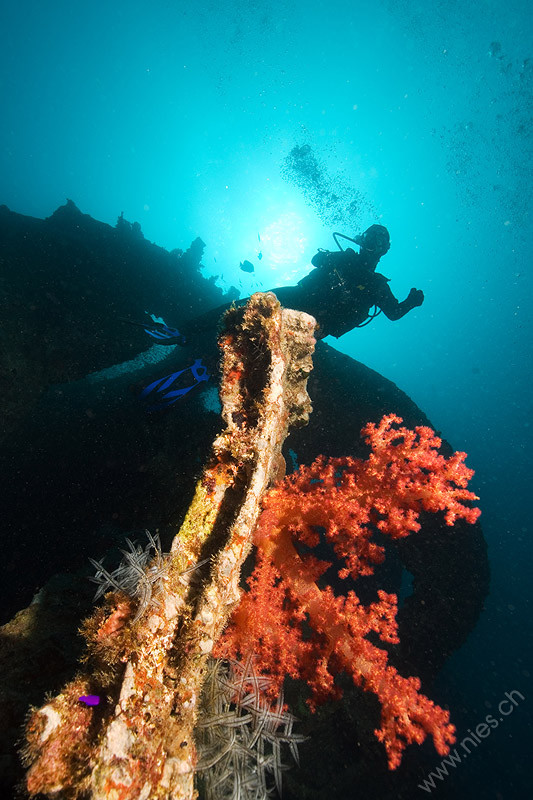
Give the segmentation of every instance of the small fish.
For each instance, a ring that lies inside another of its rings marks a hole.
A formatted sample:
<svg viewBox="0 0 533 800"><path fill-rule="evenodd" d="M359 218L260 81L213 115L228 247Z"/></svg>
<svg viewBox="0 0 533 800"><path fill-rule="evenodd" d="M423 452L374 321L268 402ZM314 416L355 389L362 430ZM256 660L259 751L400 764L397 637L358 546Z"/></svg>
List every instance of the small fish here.
<svg viewBox="0 0 533 800"><path fill-rule="evenodd" d="M260 237L260 235L258 232L258 239L259 243L261 241Z"/></svg>
<svg viewBox="0 0 533 800"><path fill-rule="evenodd" d="M293 449L289 449L289 454L291 463L291 467L293 472L297 471L299 469L298 458L297 454Z"/></svg>
<svg viewBox="0 0 533 800"><path fill-rule="evenodd" d="M97 695L89 695L85 696L79 696L79 702L83 703L88 706L94 706L99 705L100 701L100 697Z"/></svg>
<svg viewBox="0 0 533 800"><path fill-rule="evenodd" d="M249 273L253 273L254 271L254 266L250 261L246 260L240 262L240 269L245 272Z"/></svg>
<svg viewBox="0 0 533 800"><path fill-rule="evenodd" d="M258 255L258 259L261 260L263 256L262 252L259 252Z"/></svg>

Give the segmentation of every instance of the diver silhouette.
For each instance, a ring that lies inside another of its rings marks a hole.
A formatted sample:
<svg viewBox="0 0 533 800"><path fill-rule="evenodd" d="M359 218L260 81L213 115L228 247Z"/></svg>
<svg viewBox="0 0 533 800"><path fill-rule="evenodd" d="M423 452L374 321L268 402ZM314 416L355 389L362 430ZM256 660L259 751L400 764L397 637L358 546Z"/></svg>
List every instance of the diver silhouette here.
<svg viewBox="0 0 533 800"><path fill-rule="evenodd" d="M421 290L412 288L405 300L399 302L391 291L388 278L375 271L381 257L387 253L390 247L389 231L384 226L375 224L353 239L338 233L332 234L339 247L338 251L319 250L311 260L314 269L294 286L277 287L271 290L284 307L306 312L314 316L318 324L315 337L320 339L330 335L338 338L354 328L366 325L382 311L390 320L397 320L424 302L424 295ZM223 312L233 305L240 306L246 303L245 299L212 310L186 323L182 328L186 336L211 328L216 324ZM343 251L338 241L339 237L353 242L360 247L359 253L350 247Z"/></svg>
<svg viewBox="0 0 533 800"><path fill-rule="evenodd" d="M331 335L337 338L354 328L366 325L382 311L392 321L398 320L414 308L423 304L424 295L421 290L412 288L405 300L399 302L391 291L388 278L375 271L381 257L387 253L390 247L389 231L384 226L375 224L371 226L362 234L352 239L341 234L333 234L338 245L338 237L348 239L361 247L358 253L352 248L336 251L319 250L311 262L316 269L300 280L296 286L273 289L282 305L312 314L319 324L315 335L318 339Z"/></svg>

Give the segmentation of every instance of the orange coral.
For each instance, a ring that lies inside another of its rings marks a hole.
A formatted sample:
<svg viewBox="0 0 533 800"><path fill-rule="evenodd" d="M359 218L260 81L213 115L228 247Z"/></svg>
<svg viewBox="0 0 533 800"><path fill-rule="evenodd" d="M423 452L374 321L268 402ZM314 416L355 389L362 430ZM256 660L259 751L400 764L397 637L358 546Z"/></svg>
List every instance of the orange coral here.
<svg viewBox="0 0 533 800"><path fill-rule="evenodd" d="M430 733L438 753L445 756L455 739L448 713L419 692L419 678L403 678L387 662L387 653L367 640L372 630L385 642L397 643L397 596L379 591L377 600L365 607L353 591L336 596L330 586L320 589L316 582L333 564L318 559L312 552L322 538L333 550L340 565L335 565L340 578L370 575L384 557L384 548L372 540L376 529L395 539L419 530L419 511L444 512L448 526L460 517L473 524L479 516L479 510L463 504L478 498L466 488L473 472L464 465L465 453L455 453L448 459L438 453L442 442L429 427L418 427L413 431L400 427L402 419L389 414L378 425L368 424L362 432L372 449L368 460L320 457L309 467L303 467L267 493L254 539L258 549L256 566L245 593L216 649L216 655L245 658L252 653L260 669L271 677L272 693L279 691L285 675L305 680L311 689L310 706L343 694L333 678L340 671L350 673L356 685L376 694L382 706L381 728L375 733L386 749L390 769L398 767L406 744L422 742Z"/></svg>

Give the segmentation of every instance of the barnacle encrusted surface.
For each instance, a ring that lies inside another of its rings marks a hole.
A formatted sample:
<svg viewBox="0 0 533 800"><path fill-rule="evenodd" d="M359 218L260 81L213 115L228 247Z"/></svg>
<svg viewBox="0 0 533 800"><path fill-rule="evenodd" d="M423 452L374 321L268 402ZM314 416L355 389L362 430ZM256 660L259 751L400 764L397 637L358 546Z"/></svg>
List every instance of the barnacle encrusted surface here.
<svg viewBox="0 0 533 800"><path fill-rule="evenodd" d="M91 797L95 800L194 799L194 773L197 760L194 733L207 660L238 598L240 569L249 549L264 492L283 470L281 448L290 424L305 424L311 409L305 386L312 366L314 319L305 314L282 309L274 294L255 294L244 308L229 311L220 341L223 354L221 396L226 427L214 442L211 458L199 482L189 512L172 545L167 571L158 596L159 607L146 606L137 620L135 604L122 590L107 594L104 605L83 625L89 648L81 674L43 707L32 711L28 721L25 757L28 765L27 786L30 794L62 798ZM100 694L106 700L96 710L79 707L80 694ZM201 582L193 581L191 568L208 557Z"/></svg>

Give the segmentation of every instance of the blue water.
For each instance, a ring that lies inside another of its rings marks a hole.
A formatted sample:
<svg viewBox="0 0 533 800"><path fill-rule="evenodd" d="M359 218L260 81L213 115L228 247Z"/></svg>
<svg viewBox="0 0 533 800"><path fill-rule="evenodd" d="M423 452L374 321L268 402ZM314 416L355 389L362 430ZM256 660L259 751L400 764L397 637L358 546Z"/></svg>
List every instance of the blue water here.
<svg viewBox="0 0 533 800"><path fill-rule="evenodd" d="M327 342L382 373L409 394L456 449L467 450L481 504L493 580L485 612L469 640L448 664L440 679L460 734L474 728L512 690L525 698L453 773L457 797L525 798L531 734L531 568L530 515L531 447L532 235L533 25L527 0L484 0L476 4L447 0L310 1L217 3L154 2L76 3L21 0L2 10L0 17L0 201L19 213L45 218L70 197L82 211L114 226L119 213L140 223L145 237L166 248L185 247L198 235L205 241L205 274L242 292L294 283L307 273L318 246L334 249L333 230L353 236L375 221L387 225L393 245L379 266L399 300L414 286L425 290L425 304L394 324L382 315L367 327ZM292 147L310 146L322 173L318 194L300 185L285 164ZM319 201L336 191L336 222ZM248 275L238 266L246 258L256 266Z"/></svg>

